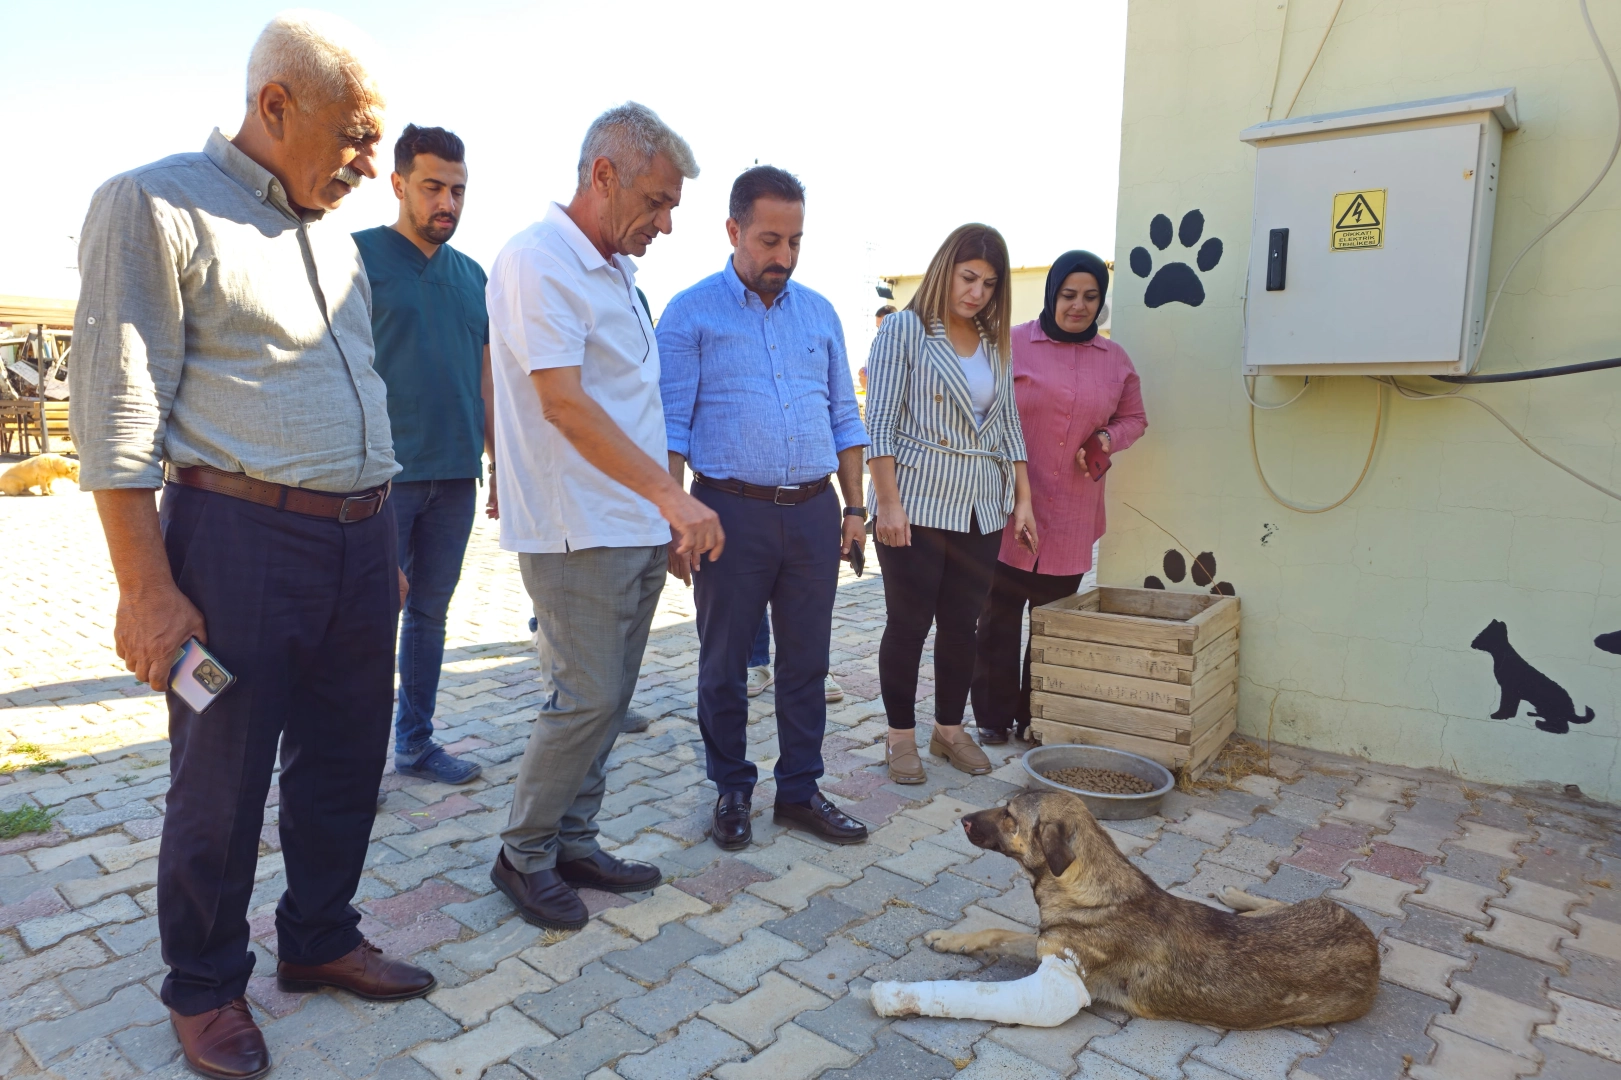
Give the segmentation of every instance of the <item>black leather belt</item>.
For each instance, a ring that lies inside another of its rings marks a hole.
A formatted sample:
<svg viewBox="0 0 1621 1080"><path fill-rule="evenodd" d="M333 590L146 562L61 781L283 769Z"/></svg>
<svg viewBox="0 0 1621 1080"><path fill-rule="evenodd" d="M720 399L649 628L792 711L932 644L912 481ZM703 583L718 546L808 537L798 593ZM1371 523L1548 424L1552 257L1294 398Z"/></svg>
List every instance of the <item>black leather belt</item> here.
<svg viewBox="0 0 1621 1080"><path fill-rule="evenodd" d="M772 486L754 485L731 479L716 479L694 473L694 479L697 484L746 497L772 502L778 505L795 505L809 501L828 489L831 478L825 476L818 481L794 486Z"/></svg>

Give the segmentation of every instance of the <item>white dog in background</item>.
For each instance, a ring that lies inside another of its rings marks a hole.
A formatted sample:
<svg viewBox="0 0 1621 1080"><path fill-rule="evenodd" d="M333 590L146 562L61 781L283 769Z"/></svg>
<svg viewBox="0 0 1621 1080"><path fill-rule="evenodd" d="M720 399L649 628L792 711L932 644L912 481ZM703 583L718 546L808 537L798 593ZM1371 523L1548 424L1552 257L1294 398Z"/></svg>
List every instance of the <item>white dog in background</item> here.
<svg viewBox="0 0 1621 1080"><path fill-rule="evenodd" d="M52 485L55 480L68 479L77 484L79 477L79 464L74 460L55 454L42 454L18 463L0 474L0 492L11 497L27 493L31 488L38 488L41 495L53 495Z"/></svg>

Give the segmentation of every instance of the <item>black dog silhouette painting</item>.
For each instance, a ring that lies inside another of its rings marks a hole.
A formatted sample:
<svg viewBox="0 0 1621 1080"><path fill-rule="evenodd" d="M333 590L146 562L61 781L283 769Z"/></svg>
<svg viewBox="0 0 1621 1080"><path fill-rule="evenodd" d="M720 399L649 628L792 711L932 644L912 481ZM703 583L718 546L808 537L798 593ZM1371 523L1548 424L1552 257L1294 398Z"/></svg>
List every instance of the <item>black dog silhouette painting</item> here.
<svg viewBox="0 0 1621 1080"><path fill-rule="evenodd" d="M1621 630L1600 635L1594 639L1594 645L1601 650L1616 654L1621 654Z"/></svg>
<svg viewBox="0 0 1621 1080"><path fill-rule="evenodd" d="M1490 715L1494 719L1508 719L1516 716L1522 700L1532 706L1531 717L1536 717L1535 727L1548 733L1567 734L1570 724L1587 724L1595 718L1592 707L1587 708L1584 716L1577 715L1572 698L1564 689L1521 657L1510 644L1505 622L1493 620L1473 640L1472 647L1492 656L1494 675L1502 693L1498 710Z"/></svg>

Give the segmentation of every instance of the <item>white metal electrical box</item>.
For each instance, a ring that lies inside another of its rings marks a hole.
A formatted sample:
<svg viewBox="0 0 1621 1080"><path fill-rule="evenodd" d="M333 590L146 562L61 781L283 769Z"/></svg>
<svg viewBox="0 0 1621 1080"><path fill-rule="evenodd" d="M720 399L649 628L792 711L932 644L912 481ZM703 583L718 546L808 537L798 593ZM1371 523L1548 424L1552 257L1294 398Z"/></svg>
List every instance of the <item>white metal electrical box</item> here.
<svg viewBox="0 0 1621 1080"><path fill-rule="evenodd" d="M1474 366L1482 327L1502 134L1517 127L1514 89L1508 89L1264 123L1242 131L1240 139L1257 147L1254 204L1245 319L1244 372L1249 375L1465 374Z"/></svg>

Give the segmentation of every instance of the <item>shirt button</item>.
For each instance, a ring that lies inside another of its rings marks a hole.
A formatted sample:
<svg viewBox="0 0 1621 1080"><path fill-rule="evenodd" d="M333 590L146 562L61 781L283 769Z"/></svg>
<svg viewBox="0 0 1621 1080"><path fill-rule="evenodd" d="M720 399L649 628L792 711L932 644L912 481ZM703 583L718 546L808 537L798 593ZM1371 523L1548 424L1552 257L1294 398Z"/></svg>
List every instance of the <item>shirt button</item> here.
<svg viewBox="0 0 1621 1080"><path fill-rule="evenodd" d="M776 348L776 344L775 346L774 344L769 347L773 350L777 349Z"/></svg>
<svg viewBox="0 0 1621 1080"><path fill-rule="evenodd" d="M781 373L776 374L776 378L780 379L783 377Z"/></svg>
<svg viewBox="0 0 1621 1080"><path fill-rule="evenodd" d="M87 325L95 325L96 321L95 316L91 316L87 318Z"/></svg>
<svg viewBox="0 0 1621 1080"><path fill-rule="evenodd" d="M264 198L264 193L262 189L256 189L254 193L256 197L260 198Z"/></svg>
<svg viewBox="0 0 1621 1080"><path fill-rule="evenodd" d="M934 402L940 402L944 399L941 394L934 394Z"/></svg>

